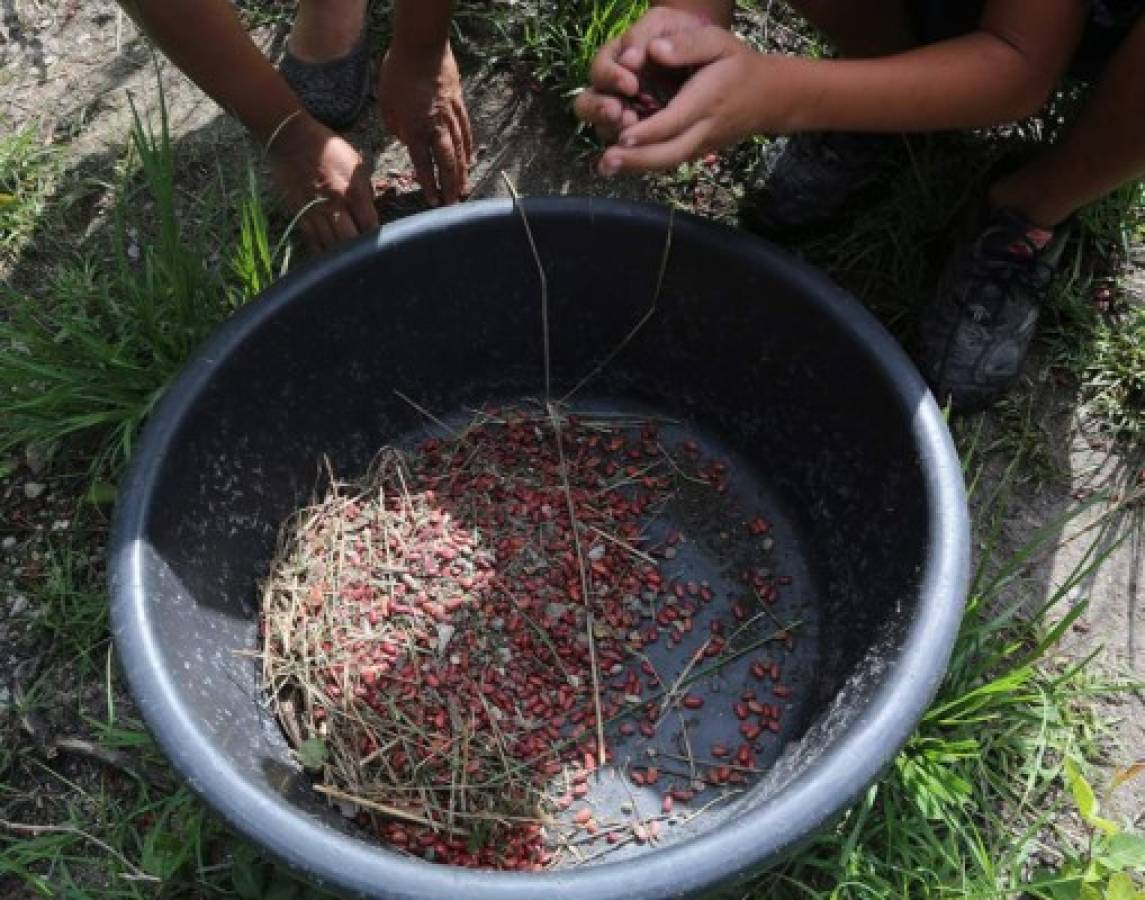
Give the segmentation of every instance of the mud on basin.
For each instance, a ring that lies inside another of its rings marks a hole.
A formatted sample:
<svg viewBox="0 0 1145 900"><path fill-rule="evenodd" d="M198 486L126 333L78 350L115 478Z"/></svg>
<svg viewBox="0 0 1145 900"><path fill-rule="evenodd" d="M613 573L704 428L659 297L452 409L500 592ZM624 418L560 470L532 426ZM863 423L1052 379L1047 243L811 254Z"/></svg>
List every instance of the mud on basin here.
<svg viewBox="0 0 1145 900"><path fill-rule="evenodd" d="M785 650L782 727L759 746L760 776L746 790L665 834L657 846L632 844L585 865L526 875L456 869L405 857L363 835L309 786L259 688L256 586L267 570L281 522L313 494L317 462L326 454L338 473L360 473L383 445L407 443L427 433L426 419L394 391L443 416L544 393L539 275L518 213L509 202L486 201L403 220L286 278L221 329L186 368L148 424L122 495L112 547L111 574L114 633L132 691L160 745L193 787L238 830L324 885L365 896L494 898L682 896L733 881L780 859L843 811L878 774L911 732L942 676L964 603L968 548L967 519L960 467L938 409L906 356L866 311L822 276L754 238L692 217L676 214L659 303L645 323L572 403L575 408L669 419L668 440L697 442L705 454L729 461L731 500L773 522L775 566L792 580L758 630L799 622L794 649ZM552 394L559 396L593 370L650 311L670 218L660 207L567 197L524 202L549 281ZM671 562L671 577L713 583L718 605L731 603L734 573L719 545L720 524L688 520L667 522L691 537ZM696 745L737 738L730 700L752 681L747 658L694 686L706 702L688 715ZM677 754L679 735L667 727L652 738L609 731L611 757L620 764L642 765L649 746ZM603 808L659 803L659 796L606 771L589 796Z"/></svg>

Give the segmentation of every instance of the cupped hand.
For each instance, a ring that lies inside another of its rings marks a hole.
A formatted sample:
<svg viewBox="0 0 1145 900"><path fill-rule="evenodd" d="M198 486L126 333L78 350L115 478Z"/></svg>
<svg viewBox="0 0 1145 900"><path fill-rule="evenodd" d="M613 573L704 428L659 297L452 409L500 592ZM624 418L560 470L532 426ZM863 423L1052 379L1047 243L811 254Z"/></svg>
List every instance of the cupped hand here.
<svg viewBox="0 0 1145 900"><path fill-rule="evenodd" d="M623 127L616 145L606 150L597 167L603 175L674 168L681 163L723 148L755 133L772 131L784 118L782 91L767 91L767 83L782 84L782 74L775 71L784 64L783 58L760 54L723 28L711 26L652 41L648 48L649 60L670 69L696 69L664 109L645 119Z"/></svg>
<svg viewBox="0 0 1145 900"><path fill-rule="evenodd" d="M370 179L360 153L339 136L303 112L296 120L285 123L271 141L267 151L273 178L291 212L300 213L299 226L308 245L313 250L326 249L341 241L351 239L379 224Z"/></svg>
<svg viewBox="0 0 1145 900"><path fill-rule="evenodd" d="M473 138L468 114L463 97L459 72L448 42L441 51L423 52L406 49L394 43L387 52L379 73L379 107L386 128L407 146L418 180L429 203L433 205L456 203L468 193L468 174L473 154Z"/></svg>
<svg viewBox="0 0 1145 900"><path fill-rule="evenodd" d="M644 77L651 68L648 53L649 46L653 41L709 26L712 22L700 14L663 7L653 7L622 35L604 44L597 53L590 70L590 84L577 96L573 109L579 118L594 127L599 137L606 142L613 142L621 130L639 121L640 115L633 103L646 86Z"/></svg>

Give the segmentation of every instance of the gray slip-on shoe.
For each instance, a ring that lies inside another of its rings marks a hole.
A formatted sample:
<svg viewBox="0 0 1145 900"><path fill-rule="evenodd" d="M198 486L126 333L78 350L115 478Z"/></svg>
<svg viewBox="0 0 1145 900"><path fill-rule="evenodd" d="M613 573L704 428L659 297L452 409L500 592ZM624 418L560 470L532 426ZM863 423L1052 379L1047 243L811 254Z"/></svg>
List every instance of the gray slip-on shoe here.
<svg viewBox="0 0 1145 900"><path fill-rule="evenodd" d="M333 60L315 63L305 62L297 58L287 49L279 66L279 70L306 110L321 123L333 129L342 129L351 126L362 112L368 92L370 55L364 36L347 55Z"/></svg>

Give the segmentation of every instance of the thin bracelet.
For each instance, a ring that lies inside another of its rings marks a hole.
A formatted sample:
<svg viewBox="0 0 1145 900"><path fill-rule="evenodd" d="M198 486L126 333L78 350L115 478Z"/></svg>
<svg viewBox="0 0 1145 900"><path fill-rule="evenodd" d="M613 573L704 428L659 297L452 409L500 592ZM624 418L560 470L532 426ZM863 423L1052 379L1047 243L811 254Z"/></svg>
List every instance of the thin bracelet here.
<svg viewBox="0 0 1145 900"><path fill-rule="evenodd" d="M287 115L275 128L263 147L264 152L269 152L272 144L282 130L295 118L305 112L304 108L299 108Z"/></svg>

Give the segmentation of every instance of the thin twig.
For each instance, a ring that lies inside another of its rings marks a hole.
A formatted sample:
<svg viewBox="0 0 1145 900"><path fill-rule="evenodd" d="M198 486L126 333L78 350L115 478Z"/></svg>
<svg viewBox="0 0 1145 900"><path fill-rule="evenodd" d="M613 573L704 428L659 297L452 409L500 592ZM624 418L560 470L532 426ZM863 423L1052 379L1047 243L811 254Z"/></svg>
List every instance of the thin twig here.
<svg viewBox="0 0 1145 900"><path fill-rule="evenodd" d="M657 311L664 278L671 250L674 225L675 208L670 208L667 231L656 283L651 303L648 309L627 334L597 365L560 399L560 403L565 403L585 385L603 371L643 328Z"/></svg>
<svg viewBox="0 0 1145 900"><path fill-rule="evenodd" d="M395 388L393 392L398 398L402 400L423 416L439 426L455 438L462 439L455 430L446 424L445 422L401 391Z"/></svg>
<svg viewBox="0 0 1145 900"><path fill-rule="evenodd" d="M645 562L651 565L656 565L656 561L652 557L632 546L628 543L606 532L595 526L590 525L588 528L606 540L618 546Z"/></svg>
<svg viewBox="0 0 1145 900"><path fill-rule="evenodd" d="M515 206L519 212L541 281L541 306L544 373L544 396L547 405L551 399L550 336L549 329L549 297L547 277L528 218L521 204L521 199L513 183L506 172L502 170L501 175L513 199Z"/></svg>
<svg viewBox="0 0 1145 900"><path fill-rule="evenodd" d="M168 782L155 773L140 770L126 753L102 747L77 737L60 737L55 739L50 749L57 751L88 758L109 767L117 769L137 780L159 787L169 786Z"/></svg>
<svg viewBox="0 0 1145 900"><path fill-rule="evenodd" d="M96 845L114 857L130 870L130 874L126 876L133 880L151 883L160 883L161 879L145 872L125 857L122 853L99 838L77 827L68 825L41 825L15 822L0 819L0 828L15 833L35 837L47 834L70 834L84 839Z"/></svg>
<svg viewBox="0 0 1145 900"><path fill-rule="evenodd" d="M586 612L586 623L593 690L594 713L597 727L597 750L598 766L603 767L606 763L606 752L604 738L604 725L600 697L600 683L599 666L596 652L594 628L595 620L592 609L588 577L581 545L579 528L575 512L575 507L568 476L568 469L563 447L563 441L559 418L554 404L548 402L547 406L554 431L558 452L559 465L575 548L583 598Z"/></svg>
<svg viewBox="0 0 1145 900"><path fill-rule="evenodd" d="M689 683L686 679L699 660L703 658L704 654L712 639L708 638L692 655L687 664L665 694L664 711L655 724L657 729L669 712L676 699L681 686Z"/></svg>
<svg viewBox="0 0 1145 900"><path fill-rule="evenodd" d="M693 762L698 763L702 766L710 768L725 767L732 771L754 774L761 774L764 770L753 767L749 767L718 760L694 757L690 759L682 754L674 754L668 751L660 750L660 755L666 758L686 763ZM672 774L668 769L663 770Z"/></svg>
<svg viewBox="0 0 1145 900"><path fill-rule="evenodd" d="M449 826L401 809L344 792L324 784L314 784L312 789L333 799L355 804L369 809L387 817L398 819L425 826L437 831L442 830L454 833L463 836L468 836L469 832L464 829Z"/></svg>

